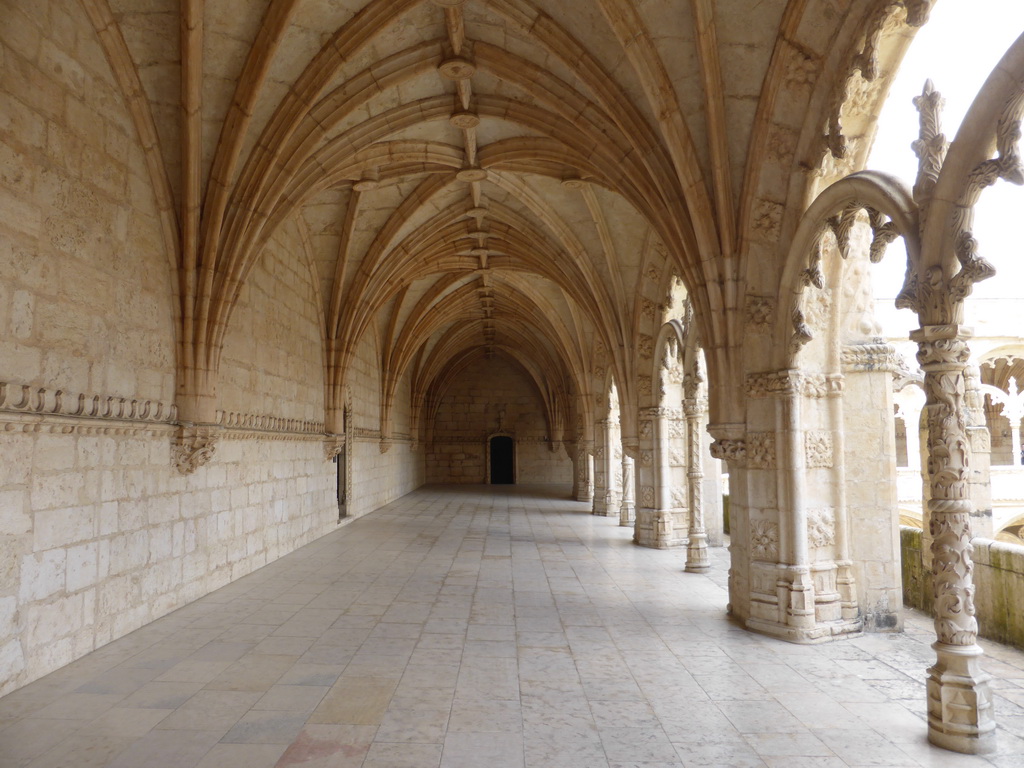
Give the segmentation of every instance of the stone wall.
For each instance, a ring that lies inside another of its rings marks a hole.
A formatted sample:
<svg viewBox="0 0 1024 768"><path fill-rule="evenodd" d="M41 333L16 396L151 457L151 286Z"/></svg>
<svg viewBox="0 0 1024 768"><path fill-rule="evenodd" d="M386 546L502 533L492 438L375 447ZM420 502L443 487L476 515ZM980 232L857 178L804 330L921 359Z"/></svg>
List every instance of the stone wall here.
<svg viewBox="0 0 1024 768"><path fill-rule="evenodd" d="M321 298L297 227L286 223L250 273L226 332L217 392L224 422L212 461L184 476L171 465L174 424L177 270L134 123L81 4L42 1L5 6L0 32L3 86L0 90L0 696L333 530L337 523L335 464L326 461L317 423L322 422L324 396ZM349 513L363 514L423 483L423 458L404 444L382 455L375 441L356 444L350 454L357 483ZM376 349L369 340L361 351L354 397L362 425L370 432L379 426L377 377L368 375ZM399 403L398 426L408 432L408 403Z"/></svg>
<svg viewBox="0 0 1024 768"><path fill-rule="evenodd" d="M1018 647L1024 647L1024 547L975 537L972 542L973 550L976 613L981 636ZM905 604L930 613L933 599L930 574L924 568L921 556L922 530L901 525L904 596Z"/></svg>
<svg viewBox="0 0 1024 768"><path fill-rule="evenodd" d="M572 462L561 447L552 453L543 412L543 403L532 381L522 369L501 358L492 358L467 369L453 385L438 408L431 441L427 447L426 463L427 481L437 483L480 483L486 480L487 438L498 430L512 435L515 442L516 483L572 483ZM503 413L499 430L499 413Z"/></svg>

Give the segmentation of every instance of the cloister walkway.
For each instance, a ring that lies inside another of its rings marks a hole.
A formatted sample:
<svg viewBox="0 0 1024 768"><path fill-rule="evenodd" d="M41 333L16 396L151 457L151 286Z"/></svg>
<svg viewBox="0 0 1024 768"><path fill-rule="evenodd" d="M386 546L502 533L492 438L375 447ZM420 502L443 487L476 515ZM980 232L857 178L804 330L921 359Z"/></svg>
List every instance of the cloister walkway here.
<svg viewBox="0 0 1024 768"><path fill-rule="evenodd" d="M905 634L876 634L808 648L754 635L730 623L725 610L726 551L714 550L715 569L707 576L682 573L682 552L640 549L612 519L592 516L560 487L425 487L0 700L0 767L114 766L129 768L397 767L665 768L669 766L1023 766L1024 756L1024 654L986 641L987 669L996 676L999 754L990 758L960 756L930 747L925 740L923 679L933 637L930 620L911 614Z"/></svg>

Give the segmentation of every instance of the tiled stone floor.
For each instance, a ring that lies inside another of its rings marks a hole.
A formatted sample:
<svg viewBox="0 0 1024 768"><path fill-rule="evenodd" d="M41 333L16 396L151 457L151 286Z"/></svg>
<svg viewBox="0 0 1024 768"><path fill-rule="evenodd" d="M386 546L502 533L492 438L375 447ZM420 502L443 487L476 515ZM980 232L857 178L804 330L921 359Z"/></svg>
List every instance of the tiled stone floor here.
<svg viewBox="0 0 1024 768"><path fill-rule="evenodd" d="M540 488L426 487L0 700L0 767L261 768L276 766L391 768L471 767L602 768L690 766L814 766L1024 766L1024 654L988 642L987 669L996 676L999 754L991 758L960 756L930 747L925 740L923 675L930 658L931 622L911 614L904 635L874 635L813 647L793 645L741 631L724 615L726 551L715 550L716 567L708 577L682 573L682 553L635 548L628 531Z"/></svg>

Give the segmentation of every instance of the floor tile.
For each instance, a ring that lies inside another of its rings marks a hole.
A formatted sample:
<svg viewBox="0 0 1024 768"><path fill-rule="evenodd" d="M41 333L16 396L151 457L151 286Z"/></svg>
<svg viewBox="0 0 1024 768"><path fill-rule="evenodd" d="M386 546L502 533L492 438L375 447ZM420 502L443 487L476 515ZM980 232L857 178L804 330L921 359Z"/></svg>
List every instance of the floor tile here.
<svg viewBox="0 0 1024 768"><path fill-rule="evenodd" d="M725 609L728 551L712 548L713 571L705 575L683 574L679 551L644 550L631 544L631 531L569 499L566 488L423 488L2 699L0 703L0 768L215 768L405 768L674 768L683 767L778 768L877 766L1022 768L1024 749L1024 653L985 641L1000 727L995 756L958 756L927 744L923 677L933 656L931 620L908 610L904 634L871 634L816 646L798 646L743 631L730 621Z"/></svg>

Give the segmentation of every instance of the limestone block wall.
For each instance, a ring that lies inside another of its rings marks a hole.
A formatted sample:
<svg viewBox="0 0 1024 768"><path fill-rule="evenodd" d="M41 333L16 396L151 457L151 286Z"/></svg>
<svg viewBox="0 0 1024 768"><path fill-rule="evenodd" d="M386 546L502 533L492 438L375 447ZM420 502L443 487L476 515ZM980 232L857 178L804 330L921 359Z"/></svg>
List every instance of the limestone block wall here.
<svg viewBox="0 0 1024 768"><path fill-rule="evenodd" d="M335 524L333 477L318 442L230 439L220 442L214 461L187 477L171 467L169 430L156 428L141 434L112 435L5 432L0 439L0 529L4 543L0 559L0 694L11 691L261 566L331 530Z"/></svg>
<svg viewBox="0 0 1024 768"><path fill-rule="evenodd" d="M349 516L360 516L394 500L420 486L425 482L424 455L420 447L415 450L410 434L410 383L407 376L396 391L392 414L392 431L385 451L381 452L381 402L379 360L379 346L373 333L361 339L347 379L351 393L352 444L349 452L351 484L348 511Z"/></svg>
<svg viewBox="0 0 1024 768"><path fill-rule="evenodd" d="M432 431L432 441L426 448L426 477L428 482L445 483L482 483L486 475L487 436L499 430L499 413L501 413L500 429L515 438L516 483L572 483L572 463L563 450L551 451L540 397L524 370L496 356L467 369L446 395L437 412Z"/></svg>
<svg viewBox="0 0 1024 768"><path fill-rule="evenodd" d="M975 537L972 541L974 563L975 605L980 636L1024 648L1024 547ZM931 613L933 598L930 573L925 570L921 556L922 530L901 525L903 585L903 597L907 605Z"/></svg>
<svg viewBox="0 0 1024 768"><path fill-rule="evenodd" d="M175 415L176 263L133 121L80 2L7 3L0 26L0 469L0 696L334 529L337 519L335 464L326 461L316 423L323 419L323 370L320 299L302 250L301 233L289 224L274 238L250 274L227 331L218 390L221 411L272 420L222 429L213 459L191 475L182 475L170 464ZM422 457L399 451L382 457L374 443L372 455L357 450L355 474L369 490L355 506L361 513L422 483ZM354 396L376 408L376 378L365 379ZM373 360L372 346L360 360Z"/></svg>
<svg viewBox="0 0 1024 768"><path fill-rule="evenodd" d="M313 275L294 219L283 226L267 245L246 281L231 317L226 335L218 384L218 406L222 411L268 415L282 418L323 422L324 394L323 373L324 345L319 310L321 304Z"/></svg>

